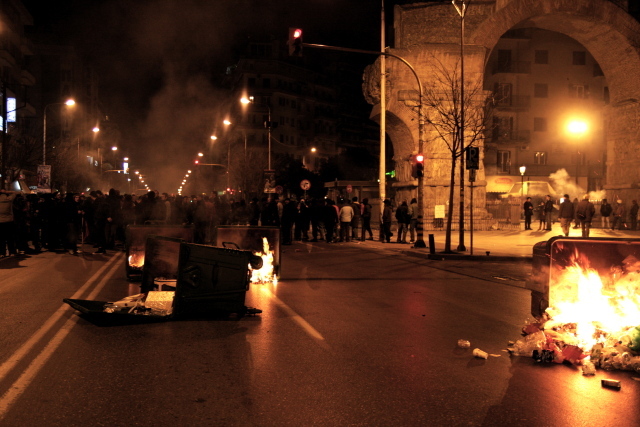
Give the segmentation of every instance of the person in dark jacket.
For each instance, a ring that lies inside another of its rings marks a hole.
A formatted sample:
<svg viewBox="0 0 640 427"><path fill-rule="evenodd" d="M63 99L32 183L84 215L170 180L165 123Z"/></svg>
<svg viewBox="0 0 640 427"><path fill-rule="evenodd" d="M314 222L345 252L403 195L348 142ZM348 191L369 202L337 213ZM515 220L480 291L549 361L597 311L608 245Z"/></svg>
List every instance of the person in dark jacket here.
<svg viewBox="0 0 640 427"><path fill-rule="evenodd" d="M626 228L626 208L621 199L618 199L615 207L613 210L613 221L611 229L613 231L618 225L618 229L622 230Z"/></svg>
<svg viewBox="0 0 640 427"><path fill-rule="evenodd" d="M637 200L633 200L632 205L629 210L629 214L630 226L631 230L637 230L638 216L638 212L640 208L638 204Z"/></svg>
<svg viewBox="0 0 640 427"><path fill-rule="evenodd" d="M554 207L554 203L550 195L547 195L546 198L543 211L544 211L545 218L546 224L546 231L551 231L552 229L552 216Z"/></svg>
<svg viewBox="0 0 640 427"><path fill-rule="evenodd" d="M63 247L69 254L76 255L78 254L77 242L78 242L82 218L82 212L80 202L80 195L72 193L67 193L64 202L64 211L65 233L63 241Z"/></svg>
<svg viewBox="0 0 640 427"><path fill-rule="evenodd" d="M534 211L533 203L531 201L531 197L527 197L526 200L523 205L524 215L525 222L524 220L524 222L525 230L531 230L531 222Z"/></svg>
<svg viewBox="0 0 640 427"><path fill-rule="evenodd" d="M558 216L562 230L565 236L569 236L569 231L571 227L571 223L574 217L574 206L570 199L568 194L565 194L562 201L560 205L559 212Z"/></svg>
<svg viewBox="0 0 640 427"><path fill-rule="evenodd" d="M398 223L398 228L397 232L398 234L397 239L397 243L406 243L406 235L408 230L410 219L407 202L403 201L396 211L395 216Z"/></svg>
<svg viewBox="0 0 640 427"><path fill-rule="evenodd" d="M595 214L595 208L593 204L589 200L589 196L584 194L583 200L578 203L576 209L576 217L579 221L581 225L582 233L582 238L589 238L590 230L592 219Z"/></svg>
<svg viewBox="0 0 640 427"><path fill-rule="evenodd" d="M367 231L369 235L369 240L373 240L373 233L371 229L370 223L371 219L372 206L369 202L368 198L364 198L362 201L362 222L361 241L364 241Z"/></svg>
<svg viewBox="0 0 640 427"><path fill-rule="evenodd" d="M332 243L334 238L334 233L335 227L338 221L338 214L335 208L334 202L328 198L322 210L323 212L323 221L325 228L325 235L327 243Z"/></svg>
<svg viewBox="0 0 640 427"><path fill-rule="evenodd" d="M390 243L390 240L393 235L391 231L391 227L393 212L393 210L391 206L391 202L388 200L384 200L384 209L382 215L383 242Z"/></svg>
<svg viewBox="0 0 640 427"><path fill-rule="evenodd" d="M610 215L612 214L613 210L611 204L609 204L607 199L606 198L602 200L602 201L600 209L601 219L601 226L603 229L611 227L610 226Z"/></svg>

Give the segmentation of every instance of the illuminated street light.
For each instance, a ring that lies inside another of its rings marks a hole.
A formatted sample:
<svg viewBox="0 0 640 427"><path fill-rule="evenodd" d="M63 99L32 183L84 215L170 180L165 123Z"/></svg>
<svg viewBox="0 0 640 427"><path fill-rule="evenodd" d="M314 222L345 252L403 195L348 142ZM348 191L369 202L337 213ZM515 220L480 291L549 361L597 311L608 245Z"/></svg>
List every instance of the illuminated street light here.
<svg viewBox="0 0 640 427"><path fill-rule="evenodd" d="M201 152L200 151L197 155L200 157L203 157L205 155Z"/></svg>
<svg viewBox="0 0 640 427"><path fill-rule="evenodd" d="M226 120L223 120L223 125L224 123L227 127L228 126L232 124L228 119L224 119Z"/></svg>
<svg viewBox="0 0 640 427"><path fill-rule="evenodd" d="M100 128L96 126L97 127L95 127L91 130L95 133L96 133L100 132Z"/></svg>
<svg viewBox="0 0 640 427"><path fill-rule="evenodd" d="M57 105L65 105L69 107L75 105L75 101L72 99L68 99L67 101L59 103L52 103L45 106L43 112L43 165L46 165L46 145L47 129L46 131L47 125L47 108Z"/></svg>
<svg viewBox="0 0 640 427"><path fill-rule="evenodd" d="M217 136L213 135L211 135L210 138L212 140L216 140L218 139Z"/></svg>
<svg viewBox="0 0 640 427"><path fill-rule="evenodd" d="M526 166L522 165L524 166L520 166L519 171L521 175L521 197L524 197L524 175L526 171Z"/></svg>
<svg viewBox="0 0 640 427"><path fill-rule="evenodd" d="M567 123L566 129L567 133L575 138L580 138L584 137L588 134L589 130L589 124L587 120L581 119L570 119ZM576 146L576 186L578 183L579 170L580 162L580 153L579 148L580 147Z"/></svg>

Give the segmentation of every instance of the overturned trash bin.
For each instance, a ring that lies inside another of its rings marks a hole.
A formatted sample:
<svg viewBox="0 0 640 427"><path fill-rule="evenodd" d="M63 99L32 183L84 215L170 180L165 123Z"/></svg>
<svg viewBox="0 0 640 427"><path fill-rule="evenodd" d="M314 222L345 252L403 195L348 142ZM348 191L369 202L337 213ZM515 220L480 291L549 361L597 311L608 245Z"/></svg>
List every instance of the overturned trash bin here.
<svg viewBox="0 0 640 427"><path fill-rule="evenodd" d="M154 290L127 297L115 302L69 299L62 300L86 316L97 317L106 322L114 321L121 322L125 319L132 321L163 320L193 317L222 317L234 314L239 317L249 314L259 314L261 310L245 306L245 295L250 283L250 268L257 269L261 267L262 259L248 251L214 247L180 242L177 278L175 282L175 290ZM175 244L175 240L165 239L169 244Z"/></svg>
<svg viewBox="0 0 640 427"><path fill-rule="evenodd" d="M146 225L128 225L125 231L126 241L125 245L126 253L126 261L125 266L127 279L133 281L138 281L141 279L145 260L145 248L147 237L154 235L181 239L187 242L193 242L194 236L194 228L191 224L186 226L180 225L154 224L148 224Z"/></svg>

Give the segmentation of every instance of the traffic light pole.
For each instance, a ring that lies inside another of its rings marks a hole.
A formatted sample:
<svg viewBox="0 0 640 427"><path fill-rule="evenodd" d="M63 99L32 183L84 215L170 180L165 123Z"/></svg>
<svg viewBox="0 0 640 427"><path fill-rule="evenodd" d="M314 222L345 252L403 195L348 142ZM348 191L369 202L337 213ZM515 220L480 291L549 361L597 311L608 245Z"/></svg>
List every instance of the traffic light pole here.
<svg viewBox="0 0 640 427"><path fill-rule="evenodd" d="M423 87L417 73L412 65L402 57L386 52L381 52L340 47L319 44L301 43L305 47L347 52L367 54L382 56L392 57L397 59L403 63L410 69L417 81L419 91L418 128L419 135L418 140L418 153L424 153L424 133L425 121L423 111L423 95L424 97ZM426 244L424 240L424 230L423 223L425 206L424 199L424 176L418 177L418 208L419 210L417 227L417 237L413 248L426 248ZM384 176L384 168L379 175ZM385 111L381 111L381 114L385 114Z"/></svg>

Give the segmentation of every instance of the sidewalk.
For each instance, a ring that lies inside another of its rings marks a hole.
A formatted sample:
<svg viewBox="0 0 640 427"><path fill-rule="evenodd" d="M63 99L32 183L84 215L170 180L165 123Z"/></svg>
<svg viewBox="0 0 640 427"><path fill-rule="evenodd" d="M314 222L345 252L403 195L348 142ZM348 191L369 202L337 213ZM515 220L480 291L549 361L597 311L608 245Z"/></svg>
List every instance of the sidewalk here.
<svg viewBox="0 0 640 427"><path fill-rule="evenodd" d="M446 235L445 231L425 231L424 240L427 247L421 249L413 248L413 244L401 244L395 243L396 236L394 235L390 244L374 241L365 241L367 245L372 244L385 249L399 250L408 255L433 259L487 259L508 261L531 260L533 253L533 247L536 243L546 241L553 237L563 235L560 225L556 222L553 226L551 231L515 230L474 231L472 236L470 231L464 231L464 244L467 251L457 251L459 240L459 231L455 230L451 232L451 248L456 254L443 254ZM640 240L640 231L615 231L592 228L590 232L590 237L607 238L630 238ZM429 247L429 234L434 234L435 246L434 255ZM581 230L571 228L569 237L581 237ZM473 236L473 245L470 241Z"/></svg>

